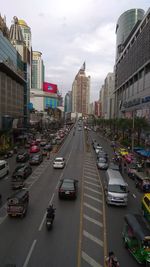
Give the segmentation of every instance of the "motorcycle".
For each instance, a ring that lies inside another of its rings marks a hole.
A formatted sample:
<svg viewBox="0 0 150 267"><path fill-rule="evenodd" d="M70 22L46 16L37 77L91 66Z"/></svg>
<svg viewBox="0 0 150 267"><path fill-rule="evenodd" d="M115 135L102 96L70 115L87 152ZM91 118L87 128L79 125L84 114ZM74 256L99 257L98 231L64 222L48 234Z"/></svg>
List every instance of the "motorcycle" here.
<svg viewBox="0 0 150 267"><path fill-rule="evenodd" d="M46 226L47 230L51 230L52 229L53 223L55 216L55 210L57 209L54 209L54 211L53 215L49 217L47 212L46 221Z"/></svg>

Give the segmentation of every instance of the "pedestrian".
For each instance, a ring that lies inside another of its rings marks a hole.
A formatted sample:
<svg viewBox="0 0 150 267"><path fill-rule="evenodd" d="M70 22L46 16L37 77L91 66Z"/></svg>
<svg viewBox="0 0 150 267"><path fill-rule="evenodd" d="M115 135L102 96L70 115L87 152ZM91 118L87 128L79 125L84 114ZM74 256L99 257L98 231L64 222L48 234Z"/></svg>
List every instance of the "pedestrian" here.
<svg viewBox="0 0 150 267"><path fill-rule="evenodd" d="M119 267L120 265L117 258L112 250L110 253L109 251L109 255L110 256L106 257L106 263L108 267Z"/></svg>

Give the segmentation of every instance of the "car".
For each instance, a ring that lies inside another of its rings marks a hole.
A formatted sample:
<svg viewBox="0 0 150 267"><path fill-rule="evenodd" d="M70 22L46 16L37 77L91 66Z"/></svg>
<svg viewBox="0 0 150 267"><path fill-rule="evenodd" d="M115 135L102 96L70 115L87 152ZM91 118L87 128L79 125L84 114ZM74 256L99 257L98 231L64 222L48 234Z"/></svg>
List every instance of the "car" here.
<svg viewBox="0 0 150 267"><path fill-rule="evenodd" d="M76 199L77 195L77 193L78 185L77 187L78 181L74 179L61 179L60 182L58 190L58 194L60 199L64 198L71 199Z"/></svg>
<svg viewBox="0 0 150 267"><path fill-rule="evenodd" d="M145 217L148 222L150 222L150 193L146 193L142 198L141 205L142 212L144 217Z"/></svg>
<svg viewBox="0 0 150 267"><path fill-rule="evenodd" d="M28 164L21 164L17 166L14 171L12 175L12 177L16 177L19 176L25 179L26 178L32 173L32 169L30 165Z"/></svg>
<svg viewBox="0 0 150 267"><path fill-rule="evenodd" d="M108 154L106 152L102 151L100 151L97 155L97 159L100 158L104 158L108 159Z"/></svg>
<svg viewBox="0 0 150 267"><path fill-rule="evenodd" d="M103 157L104 158L99 158L97 161L97 165L98 169L105 170L109 169L108 168L108 164L107 159Z"/></svg>
<svg viewBox="0 0 150 267"><path fill-rule="evenodd" d="M42 154L33 154L30 158L30 162L29 160L30 165L38 165L43 161L43 157Z"/></svg>
<svg viewBox="0 0 150 267"><path fill-rule="evenodd" d="M98 153L103 151L103 148L99 145L97 145L95 149L96 154L98 154Z"/></svg>
<svg viewBox="0 0 150 267"><path fill-rule="evenodd" d="M2 178L9 173L9 166L7 161L5 160L0 160L0 178Z"/></svg>
<svg viewBox="0 0 150 267"><path fill-rule="evenodd" d="M42 139L40 143L40 146L44 147L47 143L47 140L46 139Z"/></svg>
<svg viewBox="0 0 150 267"><path fill-rule="evenodd" d="M53 168L57 169L62 168L66 167L65 166L65 159L62 157L58 157L54 159L53 164Z"/></svg>
<svg viewBox="0 0 150 267"><path fill-rule="evenodd" d="M35 145L33 146L31 146L30 151L30 153L36 153L40 151L40 150L39 146Z"/></svg>
<svg viewBox="0 0 150 267"><path fill-rule="evenodd" d="M30 156L28 155L30 154L24 151L21 152L19 152L16 157L16 162L25 162L30 159L29 158Z"/></svg>

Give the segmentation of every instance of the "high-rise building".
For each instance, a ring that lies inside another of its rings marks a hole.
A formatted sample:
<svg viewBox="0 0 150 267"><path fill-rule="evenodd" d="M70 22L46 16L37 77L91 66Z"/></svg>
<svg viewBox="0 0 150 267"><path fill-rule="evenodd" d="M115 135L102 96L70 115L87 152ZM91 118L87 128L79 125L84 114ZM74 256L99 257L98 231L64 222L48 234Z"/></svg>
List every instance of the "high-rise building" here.
<svg viewBox="0 0 150 267"><path fill-rule="evenodd" d="M32 54L32 88L38 90L42 90L43 92L43 86L45 72L44 74L44 65L42 57L42 53L38 51L33 51Z"/></svg>
<svg viewBox="0 0 150 267"><path fill-rule="evenodd" d="M133 116L146 117L150 122L150 7L140 23L136 29L130 37L119 57L116 61L115 70L115 117L128 117L132 118Z"/></svg>
<svg viewBox="0 0 150 267"><path fill-rule="evenodd" d="M90 76L86 76L85 69L85 62L82 67L79 71L75 78L73 83L72 86L72 111L74 112L81 113L84 117L84 115L88 114L89 110L89 106L90 90Z"/></svg>
<svg viewBox="0 0 150 267"><path fill-rule="evenodd" d="M24 67L23 62L21 56L14 47L11 43L9 39L9 31L6 25L5 19L0 16L0 149L3 145L1 138L1 132L4 140L7 134L9 131L9 138L13 134L12 129L15 128L18 132L23 127L24 115L24 92L26 81L24 75ZM7 135L6 142L11 143L7 141L8 137Z"/></svg>
<svg viewBox="0 0 150 267"><path fill-rule="evenodd" d="M143 18L144 16L144 10L140 9L130 9L123 13L119 18L117 22L116 29L116 58L118 58L125 46L128 38L130 38L130 35L133 34L133 33Z"/></svg>
<svg viewBox="0 0 150 267"><path fill-rule="evenodd" d="M24 90L24 123L27 125L29 122L29 110L28 108L30 100L30 96L31 80L31 52L26 44L26 43L24 40L24 38L22 30L19 24L18 18L16 17L14 17L14 21L11 26L10 29L10 33L9 37L11 41L11 42L21 56L22 60L24 64L24 77L27 83L26 84Z"/></svg>
<svg viewBox="0 0 150 267"><path fill-rule="evenodd" d="M28 47L28 48L31 53L32 45L31 34L31 30L30 28L24 20L20 19L19 18L18 23L21 29L24 40L26 47Z"/></svg>
<svg viewBox="0 0 150 267"><path fill-rule="evenodd" d="M72 110L72 92L70 91L68 91L65 96L64 103L64 112L71 112Z"/></svg>

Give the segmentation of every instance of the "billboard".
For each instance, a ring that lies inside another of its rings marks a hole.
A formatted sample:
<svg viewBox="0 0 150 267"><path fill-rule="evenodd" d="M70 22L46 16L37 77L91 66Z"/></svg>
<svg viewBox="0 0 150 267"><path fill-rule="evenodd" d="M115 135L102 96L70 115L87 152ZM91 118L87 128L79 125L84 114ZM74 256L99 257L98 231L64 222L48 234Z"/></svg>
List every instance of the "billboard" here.
<svg viewBox="0 0 150 267"><path fill-rule="evenodd" d="M44 82L43 85L43 91L46 92L50 93L57 94L58 89L56 84L48 83L49 82Z"/></svg>
<svg viewBox="0 0 150 267"><path fill-rule="evenodd" d="M57 108L58 105L57 100L58 99L54 99L49 97L45 97L44 100L44 108Z"/></svg>

